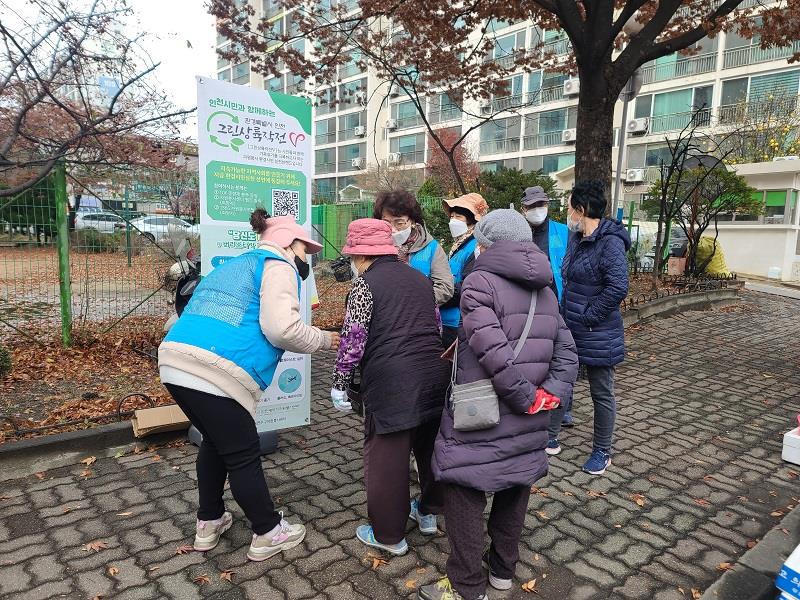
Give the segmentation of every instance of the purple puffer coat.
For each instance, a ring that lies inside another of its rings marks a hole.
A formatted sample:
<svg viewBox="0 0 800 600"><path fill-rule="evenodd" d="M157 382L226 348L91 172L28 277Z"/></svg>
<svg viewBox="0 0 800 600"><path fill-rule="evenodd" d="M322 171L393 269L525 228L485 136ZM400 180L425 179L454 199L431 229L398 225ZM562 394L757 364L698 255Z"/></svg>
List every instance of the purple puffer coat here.
<svg viewBox="0 0 800 600"><path fill-rule="evenodd" d="M452 412L447 408L443 413L440 430L435 443L433 470L436 480L490 492L494 492L520 485L530 485L547 473L548 464L545 452L549 413L527 414L538 386L562 399L568 397L577 376L578 362L574 340L559 313L558 301L549 286L552 274L547 257L531 242L498 241L481 253L463 284L461 302L463 325L459 332L457 383L466 383L490 377L500 400L500 424L490 429L464 432L454 430ZM517 359L513 362L513 349L524 329L533 288L540 291L530 333Z"/></svg>

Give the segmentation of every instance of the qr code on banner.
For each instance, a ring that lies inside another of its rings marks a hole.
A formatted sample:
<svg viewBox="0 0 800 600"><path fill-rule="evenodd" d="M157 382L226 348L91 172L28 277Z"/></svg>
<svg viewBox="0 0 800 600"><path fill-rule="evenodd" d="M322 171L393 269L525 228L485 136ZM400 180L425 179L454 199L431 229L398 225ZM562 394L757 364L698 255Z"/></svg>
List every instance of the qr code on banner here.
<svg viewBox="0 0 800 600"><path fill-rule="evenodd" d="M281 216L292 215L297 219L299 212L299 192L290 190L272 189L272 198L273 216Z"/></svg>

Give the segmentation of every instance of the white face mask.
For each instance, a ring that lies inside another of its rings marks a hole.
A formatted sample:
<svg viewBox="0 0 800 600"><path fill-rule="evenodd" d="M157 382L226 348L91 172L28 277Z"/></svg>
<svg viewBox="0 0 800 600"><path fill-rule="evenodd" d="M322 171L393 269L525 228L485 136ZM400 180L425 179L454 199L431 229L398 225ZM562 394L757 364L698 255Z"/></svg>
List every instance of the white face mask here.
<svg viewBox="0 0 800 600"><path fill-rule="evenodd" d="M568 212L567 218L567 222L566 224L569 230L570 231L578 233L583 231L583 222L580 218L576 221L573 221Z"/></svg>
<svg viewBox="0 0 800 600"><path fill-rule="evenodd" d="M468 230L468 226L465 222L458 219L452 218L449 222L449 227L451 235L454 239L459 237L465 234Z"/></svg>
<svg viewBox="0 0 800 600"><path fill-rule="evenodd" d="M400 231L393 232L392 236L395 246L400 246L404 244L408 239L410 235L411 231L411 227Z"/></svg>
<svg viewBox="0 0 800 600"><path fill-rule="evenodd" d="M525 216L528 222L535 226L542 224L546 220L548 213L548 206L543 206L530 209L525 212Z"/></svg>

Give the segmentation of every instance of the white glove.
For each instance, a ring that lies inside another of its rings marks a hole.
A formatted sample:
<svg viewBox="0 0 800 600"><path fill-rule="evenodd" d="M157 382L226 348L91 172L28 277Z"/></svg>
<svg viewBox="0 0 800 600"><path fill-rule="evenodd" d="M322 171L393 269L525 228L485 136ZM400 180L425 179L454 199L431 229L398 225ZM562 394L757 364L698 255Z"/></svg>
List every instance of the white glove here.
<svg viewBox="0 0 800 600"><path fill-rule="evenodd" d="M351 403L347 400L346 391L340 390L333 388L331 391L331 397L333 406L337 411L344 412L352 412L352 408Z"/></svg>

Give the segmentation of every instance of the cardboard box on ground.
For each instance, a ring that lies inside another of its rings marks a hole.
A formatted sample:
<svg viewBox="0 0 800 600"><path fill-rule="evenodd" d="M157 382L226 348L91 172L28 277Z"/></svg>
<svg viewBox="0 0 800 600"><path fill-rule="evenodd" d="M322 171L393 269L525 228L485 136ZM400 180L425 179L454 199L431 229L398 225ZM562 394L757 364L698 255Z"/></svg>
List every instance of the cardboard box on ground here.
<svg viewBox="0 0 800 600"><path fill-rule="evenodd" d="M180 408L176 405L168 405L151 408L136 410L131 420L133 430L135 437L139 438L156 433L184 430L188 428L190 423L189 420Z"/></svg>

